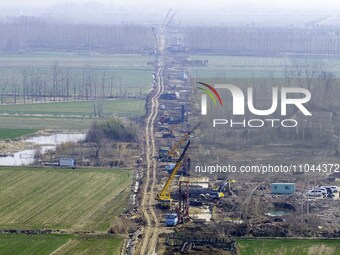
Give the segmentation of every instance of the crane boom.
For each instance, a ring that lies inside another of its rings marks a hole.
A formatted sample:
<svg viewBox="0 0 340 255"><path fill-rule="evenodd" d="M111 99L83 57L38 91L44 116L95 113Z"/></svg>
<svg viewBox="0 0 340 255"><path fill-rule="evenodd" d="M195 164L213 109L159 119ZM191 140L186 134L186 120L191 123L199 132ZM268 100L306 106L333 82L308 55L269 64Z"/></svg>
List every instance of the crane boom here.
<svg viewBox="0 0 340 255"><path fill-rule="evenodd" d="M159 50L159 45L157 36L156 31L154 27L152 27L153 32L156 44L157 50Z"/></svg>
<svg viewBox="0 0 340 255"><path fill-rule="evenodd" d="M172 8L170 8L168 12L163 21L162 26L164 26L167 19L169 15L172 10Z"/></svg>
<svg viewBox="0 0 340 255"><path fill-rule="evenodd" d="M177 13L174 13L164 28L164 31L166 29L173 19L176 14Z"/></svg>
<svg viewBox="0 0 340 255"><path fill-rule="evenodd" d="M176 163L175 167L168 179L162 190L160 194L157 195L157 199L161 201L162 207L170 207L171 202L170 191L171 193L170 187L171 183L178 171L182 165L182 161L190 145L190 140L189 140L186 145L179 158Z"/></svg>
<svg viewBox="0 0 340 255"><path fill-rule="evenodd" d="M180 141L176 143L170 151L168 151L168 155L172 156L176 155L175 154L176 149L188 139L191 133L195 130L200 126L201 122L199 123L192 129L187 133L186 133Z"/></svg>

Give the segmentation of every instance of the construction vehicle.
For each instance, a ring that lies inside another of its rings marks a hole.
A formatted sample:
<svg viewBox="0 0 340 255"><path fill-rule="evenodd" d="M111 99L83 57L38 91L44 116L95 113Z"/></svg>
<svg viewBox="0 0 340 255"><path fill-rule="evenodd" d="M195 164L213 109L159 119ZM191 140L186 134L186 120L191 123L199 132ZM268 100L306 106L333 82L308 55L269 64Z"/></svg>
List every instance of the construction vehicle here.
<svg viewBox="0 0 340 255"><path fill-rule="evenodd" d="M159 201L162 208L168 209L171 207L172 201L170 194L171 192L171 183L175 176L179 170L181 168L183 159L190 145L190 140L189 140L186 145L180 156L176 162L175 168L174 169L169 177L160 194L157 194L156 200L158 200Z"/></svg>
<svg viewBox="0 0 340 255"><path fill-rule="evenodd" d="M206 201L216 201L224 197L224 193L222 192L220 192L213 190L209 191L208 193L204 194L205 193L200 194L200 199L202 199Z"/></svg>
<svg viewBox="0 0 340 255"><path fill-rule="evenodd" d="M177 164L171 163L167 163L169 164L165 165L165 171L168 171L166 172L171 173L174 169L176 165Z"/></svg>
<svg viewBox="0 0 340 255"><path fill-rule="evenodd" d="M162 132L162 137L165 138L175 138L175 136L173 130L173 129L169 131L166 131Z"/></svg>
<svg viewBox="0 0 340 255"><path fill-rule="evenodd" d="M223 194L223 196L220 197L224 197L224 191L226 190L231 196L232 194L232 192L230 186L231 183L235 183L237 181L230 179L225 179L219 186L216 191Z"/></svg>
<svg viewBox="0 0 340 255"><path fill-rule="evenodd" d="M158 160L163 162L167 162L171 161L171 159L168 154L168 151L171 149L168 147L160 147L159 149L159 153Z"/></svg>
<svg viewBox="0 0 340 255"><path fill-rule="evenodd" d="M212 190L209 194L209 197L212 199L219 199L224 197L225 196L223 192L213 191Z"/></svg>
<svg viewBox="0 0 340 255"><path fill-rule="evenodd" d="M165 215L165 222L166 226L176 226L178 223L178 217L177 213L169 213Z"/></svg>
<svg viewBox="0 0 340 255"><path fill-rule="evenodd" d="M231 183L235 183L235 180L227 179L226 179L218 186L219 187L212 190L212 191L204 196L206 199L208 198L216 200L224 197L225 195L224 191L226 190L229 194L233 194L231 193L230 184Z"/></svg>

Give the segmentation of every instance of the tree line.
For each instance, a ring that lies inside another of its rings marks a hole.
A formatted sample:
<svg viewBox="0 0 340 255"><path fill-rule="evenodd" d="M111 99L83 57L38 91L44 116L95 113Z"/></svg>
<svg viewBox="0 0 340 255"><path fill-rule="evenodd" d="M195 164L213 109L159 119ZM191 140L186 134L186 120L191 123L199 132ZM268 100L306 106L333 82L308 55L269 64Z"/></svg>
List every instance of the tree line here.
<svg viewBox="0 0 340 255"><path fill-rule="evenodd" d="M78 68L77 70L73 70L55 61L48 66L42 71L41 69L32 67L25 67L18 68L13 72L8 72L1 76L0 81L0 104L9 103L13 104L22 103L53 102L63 102L85 100L100 100L114 98L140 98L145 97L145 93L142 88L138 89L130 88L122 84L122 77L107 70L99 70L89 67Z"/></svg>
<svg viewBox="0 0 340 255"><path fill-rule="evenodd" d="M263 55L261 56L286 54L299 55L340 55L340 28L316 26L307 28L308 27L256 27L250 26L248 27L188 27L184 29L186 35L186 39L192 52L237 55Z"/></svg>
<svg viewBox="0 0 340 255"><path fill-rule="evenodd" d="M57 51L86 52L96 51L97 52L122 53L131 53L152 52L154 45L152 30L148 27L137 25L121 24L123 25L107 25L85 24L71 24L52 22L41 18L21 16L17 18L13 18L9 21L5 23L0 23L0 51L8 52L37 51Z"/></svg>

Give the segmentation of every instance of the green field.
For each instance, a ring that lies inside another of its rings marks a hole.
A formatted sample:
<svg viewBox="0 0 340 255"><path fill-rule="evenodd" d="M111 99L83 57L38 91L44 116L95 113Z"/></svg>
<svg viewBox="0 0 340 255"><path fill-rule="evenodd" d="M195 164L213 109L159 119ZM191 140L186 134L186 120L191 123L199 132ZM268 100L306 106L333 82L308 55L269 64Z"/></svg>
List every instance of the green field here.
<svg viewBox="0 0 340 255"><path fill-rule="evenodd" d="M37 255L47 255L51 253L64 244L67 243L71 236L67 235L36 235L14 234L0 234L0 254L5 255Z"/></svg>
<svg viewBox="0 0 340 255"><path fill-rule="evenodd" d="M117 215L121 213L127 205L130 191L129 186L131 182L132 175L131 171L125 170L101 169L79 169L75 170L61 169L48 169L24 168L16 167L12 168L6 167L0 167L0 185L1 189L0 198L0 228L42 229L42 228L76 230L107 230Z"/></svg>
<svg viewBox="0 0 340 255"><path fill-rule="evenodd" d="M78 254L105 255L119 255L123 239L117 236L82 237L78 237L71 235L55 235L51 234L37 235L13 234L0 234L0 254L5 255L41 255L56 254L61 255L65 254L74 255Z"/></svg>
<svg viewBox="0 0 340 255"><path fill-rule="evenodd" d="M47 83L48 87L52 87L52 67L56 62L60 68L58 72L60 76L67 74L70 79L71 85L73 80L77 83L82 83L85 79L87 83L89 79L97 84L101 84L105 78L106 92L110 91L109 94L118 95L120 92L120 86L124 89L126 89L128 94L138 95L140 92L144 93L150 89L152 82L152 76L153 66L148 63L154 60L152 56L132 54L82 54L58 52L54 53L43 52L45 53L15 54L0 54L0 88L4 85L5 91L10 92L13 86L8 86L12 81L20 87L24 73L28 74L28 78L33 77L37 77ZM112 85L113 91L110 90Z"/></svg>
<svg viewBox="0 0 340 255"><path fill-rule="evenodd" d="M32 104L0 105L0 139L18 137L21 131L19 130L17 135L15 129L24 129L22 132L26 131L30 134L32 129L60 129L83 130L89 129L95 119L100 121L103 119L94 118L94 103L90 101L81 101L79 102L42 103ZM130 117L141 116L145 114L145 100L120 99L118 100L105 100L103 103L103 115L104 119L114 116L123 117ZM1 132L1 128L6 130L2 130L5 132Z"/></svg>
<svg viewBox="0 0 340 255"><path fill-rule="evenodd" d="M78 102L71 102L49 103L26 104L8 105L0 105L0 113L8 115L41 115L61 117L75 116L78 117L89 117L94 116L94 102L90 101L82 101ZM131 117L136 116L142 116L145 112L145 100L120 99L118 100L105 100L103 103L103 109L104 117L117 116Z"/></svg>
<svg viewBox="0 0 340 255"><path fill-rule="evenodd" d="M16 54L6 53L0 53L0 65L9 67L14 66L18 66L18 62L20 65L33 66L49 66L52 62L56 61L64 65L76 67L82 67L84 63L91 64L91 66L98 67L108 66L121 67L127 66L136 67L149 67L148 62L152 61L155 57L146 55L132 54L89 54L87 53L81 54L65 52L37 52L33 53Z"/></svg>
<svg viewBox="0 0 340 255"><path fill-rule="evenodd" d="M32 134L38 130L34 129L24 129L6 128L0 128L0 140L5 139L12 139L20 137L26 135Z"/></svg>
<svg viewBox="0 0 340 255"><path fill-rule="evenodd" d="M333 72L338 77L340 77L340 61L335 58L313 58L291 57L281 56L283 57L259 57L243 56L195 55L190 58L192 60L208 60L208 65L205 67L191 67L190 71L193 78L216 78L214 79L223 78L258 78L267 77L284 78L284 70L285 66L304 65L321 64L324 70Z"/></svg>
<svg viewBox="0 0 340 255"><path fill-rule="evenodd" d="M19 127L22 129L42 129L65 130L63 129L72 130L87 131L91 126L94 121L94 118L74 118L42 117L30 117L0 116L0 128L12 128ZM105 121L100 119L96 119L96 121ZM8 136L5 133L4 136Z"/></svg>
<svg viewBox="0 0 340 255"><path fill-rule="evenodd" d="M67 254L78 255L82 254L97 255L119 255L123 240L122 238L115 236L114 237L110 236L102 236L98 237L82 237L71 239L67 244L63 246L58 250L58 254L62 255Z"/></svg>
<svg viewBox="0 0 340 255"><path fill-rule="evenodd" d="M240 239L236 241L240 255L278 255L276 254L285 255L336 255L340 255L340 240L311 240L303 239L305 240L289 239L256 239Z"/></svg>
<svg viewBox="0 0 340 255"><path fill-rule="evenodd" d="M69 129L84 130L89 129L93 121L93 117L97 116L95 106L102 103L84 100L103 97L108 98L134 96L143 98L151 88L153 67L150 63L155 59L151 56L132 54L81 54L61 52L35 52L37 53L14 54L0 53L0 128L19 129ZM145 100L141 99L111 99L103 102L103 113L101 117L108 118L113 116L124 117L142 116L145 112ZM18 137L19 135L3 131L1 139ZM54 103L45 102L53 101Z"/></svg>

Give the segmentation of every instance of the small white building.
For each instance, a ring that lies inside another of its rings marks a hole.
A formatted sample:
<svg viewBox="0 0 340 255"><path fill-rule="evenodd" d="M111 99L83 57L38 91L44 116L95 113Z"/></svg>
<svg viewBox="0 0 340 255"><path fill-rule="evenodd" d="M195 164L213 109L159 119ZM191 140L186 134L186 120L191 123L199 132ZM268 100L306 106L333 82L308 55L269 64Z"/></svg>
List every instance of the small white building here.
<svg viewBox="0 0 340 255"><path fill-rule="evenodd" d="M72 169L75 165L75 162L73 158L60 158L59 162L59 166L62 167L72 167Z"/></svg>

